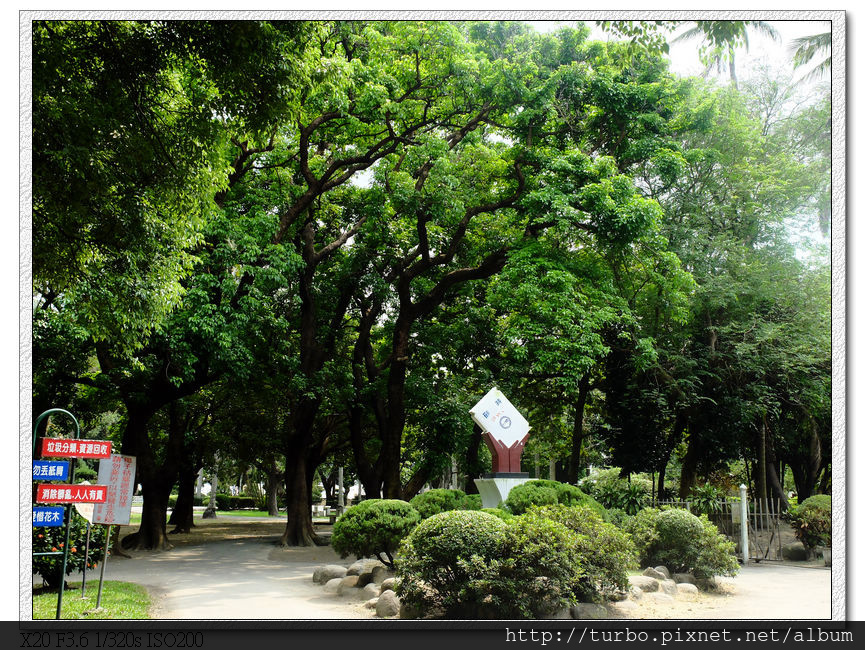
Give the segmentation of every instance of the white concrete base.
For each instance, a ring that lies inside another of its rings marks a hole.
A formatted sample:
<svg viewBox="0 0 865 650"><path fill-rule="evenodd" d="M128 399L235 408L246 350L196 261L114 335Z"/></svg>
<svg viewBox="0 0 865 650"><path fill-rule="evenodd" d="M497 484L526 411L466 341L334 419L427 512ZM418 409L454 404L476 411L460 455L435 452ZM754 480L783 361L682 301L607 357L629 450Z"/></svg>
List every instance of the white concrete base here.
<svg viewBox="0 0 865 650"><path fill-rule="evenodd" d="M498 507L506 500L508 495L511 490L518 485L528 482L530 478L479 478L474 480L482 499L482 506L485 508L494 508Z"/></svg>

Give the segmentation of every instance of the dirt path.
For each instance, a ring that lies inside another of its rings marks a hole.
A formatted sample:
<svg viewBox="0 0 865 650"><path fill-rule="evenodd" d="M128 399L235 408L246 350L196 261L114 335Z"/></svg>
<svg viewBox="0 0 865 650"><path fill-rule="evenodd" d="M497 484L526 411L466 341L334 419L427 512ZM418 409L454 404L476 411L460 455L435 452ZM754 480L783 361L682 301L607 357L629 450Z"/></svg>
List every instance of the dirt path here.
<svg viewBox="0 0 865 650"><path fill-rule="evenodd" d="M329 547L283 548L275 545L285 526L282 519L242 519L224 516L214 520L198 521L193 534L172 537L176 547L171 551L154 553L134 552L132 558L112 557L107 566L106 579L134 582L148 587L158 604L152 616L163 619L352 619L371 618L375 614L357 601L329 594L311 580L314 567L328 563L348 564ZM617 618L652 619L831 619L831 573L828 569L773 563L762 563L742 568L737 578L719 578L720 588L716 593L702 593L693 599L677 598L673 603L657 604L645 598L629 609L612 613Z"/></svg>

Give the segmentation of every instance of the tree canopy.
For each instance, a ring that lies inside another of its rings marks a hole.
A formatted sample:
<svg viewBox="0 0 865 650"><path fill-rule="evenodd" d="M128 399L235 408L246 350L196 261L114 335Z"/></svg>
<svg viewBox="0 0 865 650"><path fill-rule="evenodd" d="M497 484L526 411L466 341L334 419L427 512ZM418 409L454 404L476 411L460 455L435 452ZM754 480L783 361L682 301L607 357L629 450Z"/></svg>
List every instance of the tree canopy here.
<svg viewBox="0 0 865 650"><path fill-rule="evenodd" d="M825 243L803 244L803 223L828 230L828 100L804 98L777 76L740 78L738 87L675 76L667 70L665 24L605 24L628 41L596 42L585 25L540 35L524 23L423 21L44 21L33 24L34 409L75 405L89 424L136 456L146 505L140 531L126 542L144 548L169 547L164 514L172 489L190 490L195 471L216 459L255 470L274 500L281 482L287 504L285 544L319 543L309 515L316 482L344 463L370 496L407 500L456 464L469 483L489 461L467 411L492 384L501 387L533 423L532 449L564 464L568 480L577 482L590 459L635 473L681 466L682 490L724 463L757 461L774 491L783 491L783 466L791 468L800 495L816 490L829 459L829 279ZM714 47L734 52L755 24L698 23Z"/></svg>

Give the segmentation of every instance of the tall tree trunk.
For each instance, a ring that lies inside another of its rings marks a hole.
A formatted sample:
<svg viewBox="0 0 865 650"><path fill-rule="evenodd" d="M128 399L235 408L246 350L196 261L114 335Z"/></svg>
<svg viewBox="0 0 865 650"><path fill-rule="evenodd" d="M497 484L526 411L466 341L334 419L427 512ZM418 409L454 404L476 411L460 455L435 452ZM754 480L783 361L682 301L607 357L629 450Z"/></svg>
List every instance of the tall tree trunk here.
<svg viewBox="0 0 865 650"><path fill-rule="evenodd" d="M388 409L386 427L381 449L382 471L385 498L394 499L402 499L402 487L400 475L400 458L402 435L405 424L405 387L408 353L408 343L411 320L401 316L396 321L393 337L392 358L387 386Z"/></svg>
<svg viewBox="0 0 865 650"><path fill-rule="evenodd" d="M167 537L166 522L168 499L177 475L177 468L170 463L165 467L157 466L147 432L148 424L156 410L152 403L143 404L127 403L127 423L121 446L121 454L136 456L137 480L142 486L143 503L141 524L138 531L124 538L122 543L124 548L142 550L164 550L173 548ZM169 459L172 455L170 451L165 454Z"/></svg>
<svg viewBox="0 0 865 650"><path fill-rule="evenodd" d="M190 465L186 465L179 471L178 486L178 497L174 508L168 520L168 524L173 525L174 529L168 534L189 533L194 525L194 498L196 482L198 477L198 468Z"/></svg>
<svg viewBox="0 0 865 650"><path fill-rule="evenodd" d="M286 455L286 465L285 478L287 509L287 520L285 530L280 540L281 544L285 546L304 546L323 545L324 541L316 534L312 522L310 503L310 482L307 476L307 463L303 453L298 450Z"/></svg>
<svg viewBox="0 0 865 650"><path fill-rule="evenodd" d="M682 465L679 493L679 499L686 499L697 482L697 470L702 451L702 441L699 434L692 427L689 434L687 450Z"/></svg>
<svg viewBox="0 0 865 650"><path fill-rule="evenodd" d="M587 374L580 379L579 386L578 398L575 405L574 414L574 422L572 430L571 443L571 452L566 475L568 483L576 485L580 477L580 460L583 442L585 437L584 430L584 415L585 407L589 391L589 375Z"/></svg>
<svg viewBox="0 0 865 650"><path fill-rule="evenodd" d="M266 503L269 516L279 516L279 504L278 502L279 490L283 477L283 473L279 470L275 459L273 459L269 468L266 474Z"/></svg>
<svg viewBox="0 0 865 650"><path fill-rule="evenodd" d="M786 511L789 507L789 503L777 470L777 460L774 448L774 443L771 435L767 432L766 442L767 464L767 479L771 492L773 498L780 500L781 510Z"/></svg>
<svg viewBox="0 0 865 650"><path fill-rule="evenodd" d="M479 456L480 446L482 442L482 429L474 422L472 434L466 449L465 459L468 478L466 485L466 494L478 494L479 492L473 478L478 478L482 472L482 469Z"/></svg>

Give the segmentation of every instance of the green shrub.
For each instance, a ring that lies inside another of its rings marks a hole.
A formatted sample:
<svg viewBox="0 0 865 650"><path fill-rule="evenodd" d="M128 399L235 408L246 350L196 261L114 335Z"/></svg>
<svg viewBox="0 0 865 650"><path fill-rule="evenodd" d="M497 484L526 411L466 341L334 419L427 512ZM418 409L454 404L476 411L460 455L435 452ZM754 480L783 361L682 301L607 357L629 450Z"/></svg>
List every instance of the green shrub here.
<svg viewBox="0 0 865 650"><path fill-rule="evenodd" d="M586 574L579 580L576 593L579 600L585 602L595 602L611 596L628 588L628 571L637 566L637 556L634 545L629 536L613 524L605 522L597 512L588 506L580 505L571 507L559 504L550 506L532 507L522 516L547 519L561 523L577 535L579 558Z"/></svg>
<svg viewBox="0 0 865 650"><path fill-rule="evenodd" d="M644 485L635 482L629 483L623 479L613 481L606 481L597 486L594 495L605 508L614 508L624 510L628 515L633 515L640 511L647 503L649 495Z"/></svg>
<svg viewBox="0 0 865 650"><path fill-rule="evenodd" d="M513 514L520 515L533 506L544 505L551 505L558 502L558 495L556 490L553 486L545 485L541 480L533 480L516 486L510 490L507 498L504 503L504 507Z"/></svg>
<svg viewBox="0 0 865 650"><path fill-rule="evenodd" d="M660 510L653 508L645 508L632 517L630 517L623 522L623 530L630 535L640 562L642 566L648 566L651 560L651 555L659 539L657 529L657 519L660 514Z"/></svg>
<svg viewBox="0 0 865 650"><path fill-rule="evenodd" d="M708 483L701 486L692 488L688 496L688 500L692 505L694 514L715 514L721 512L722 506L722 501L726 495L721 490Z"/></svg>
<svg viewBox="0 0 865 650"><path fill-rule="evenodd" d="M414 507L405 501L384 499L368 499L346 510L334 524L331 540L332 548L344 558L353 553L358 558L375 556L385 564L392 567L394 563L393 557L401 541L421 519Z"/></svg>
<svg viewBox="0 0 865 650"><path fill-rule="evenodd" d="M504 521L508 521L515 516L508 511L498 508L482 508L481 511L495 516Z"/></svg>
<svg viewBox="0 0 865 650"><path fill-rule="evenodd" d="M465 510L481 510L483 507L482 502L482 498L480 494L472 494L470 495L466 495L460 500L458 509Z"/></svg>
<svg viewBox="0 0 865 650"><path fill-rule="evenodd" d="M85 555L87 532L87 521L73 511L70 524L69 552L66 569L66 575L83 570L85 566ZM33 553L63 551L65 542L66 528L62 527L34 527L32 533ZM33 573L40 575L49 588L59 588L61 583L63 555L33 556ZM92 526L91 531L89 559L89 568L93 569L103 559L105 526Z"/></svg>
<svg viewBox="0 0 865 650"><path fill-rule="evenodd" d="M429 615L451 618L529 618L547 615L575 601L577 588L584 574L580 560L579 537L561 523L540 517L512 517L507 525L494 515L481 511L455 511L441 513L421 522L404 541L397 569L399 579L397 591L405 605Z"/></svg>
<svg viewBox="0 0 865 650"><path fill-rule="evenodd" d="M818 546L831 546L831 497L827 495L813 495L791 510L790 517L792 527L797 538L807 549L812 549Z"/></svg>
<svg viewBox="0 0 865 650"><path fill-rule="evenodd" d="M606 521L620 528L623 528L631 515L619 508L606 509Z"/></svg>
<svg viewBox="0 0 865 650"><path fill-rule="evenodd" d="M439 513L420 522L406 538L400 549L400 559L396 567L398 578L397 593L404 604L428 615L441 615L451 618L473 618L490 594L490 582L494 578L503 547L506 524L498 518L485 512L458 510Z"/></svg>
<svg viewBox="0 0 865 650"><path fill-rule="evenodd" d="M231 496L227 494L217 493L216 496L216 504L217 510L226 511L231 510Z"/></svg>
<svg viewBox="0 0 865 650"><path fill-rule="evenodd" d="M517 486L511 490L503 507L512 513L518 515L524 513L529 507L534 506L561 504L569 506L581 505L591 507L602 517L606 518L605 508L596 500L573 485L545 479L537 479Z"/></svg>
<svg viewBox="0 0 865 650"><path fill-rule="evenodd" d="M642 566L664 565L674 572L690 572L699 578L708 578L718 575L735 575L739 569L735 554L735 545L724 537L705 515L698 517L683 509L672 508L660 511L647 508L628 521L625 529L632 537Z"/></svg>
<svg viewBox="0 0 865 650"><path fill-rule="evenodd" d="M447 511L462 509L476 509L465 507L467 496L462 490L446 489L440 488L421 493L412 498L410 502L413 507L418 511L422 519L426 519L436 514Z"/></svg>
<svg viewBox="0 0 865 650"><path fill-rule="evenodd" d="M507 526L501 563L491 585L492 600L499 618L539 618L548 616L576 602L585 574L585 568L582 563L584 540L561 523L547 518L526 515L511 519Z"/></svg>

